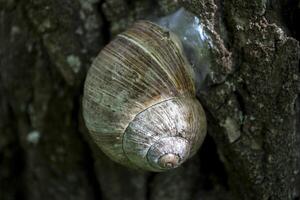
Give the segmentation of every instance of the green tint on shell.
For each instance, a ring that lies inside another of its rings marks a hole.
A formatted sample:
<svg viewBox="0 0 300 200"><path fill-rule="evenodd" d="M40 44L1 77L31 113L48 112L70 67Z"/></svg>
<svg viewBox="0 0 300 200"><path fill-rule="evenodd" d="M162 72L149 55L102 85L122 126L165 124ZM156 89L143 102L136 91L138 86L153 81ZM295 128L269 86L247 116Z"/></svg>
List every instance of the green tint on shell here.
<svg viewBox="0 0 300 200"><path fill-rule="evenodd" d="M113 160L126 166L153 171L162 171L176 167L195 153L201 144L206 133L206 121L204 112L200 104L195 97L195 90L192 70L182 50L181 42L172 32L149 21L139 21L126 31L119 35L104 48L94 61L87 75L84 88L83 107L83 114L86 125L95 143ZM172 138L166 140L162 138ZM169 145L167 141L172 141Z"/></svg>

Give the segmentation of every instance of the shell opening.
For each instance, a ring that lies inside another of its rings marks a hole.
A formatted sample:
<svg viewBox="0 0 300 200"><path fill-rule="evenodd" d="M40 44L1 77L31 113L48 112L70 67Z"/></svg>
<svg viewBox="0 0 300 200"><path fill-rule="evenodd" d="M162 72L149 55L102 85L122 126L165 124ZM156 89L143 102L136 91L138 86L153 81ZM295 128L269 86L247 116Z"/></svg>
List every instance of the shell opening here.
<svg viewBox="0 0 300 200"><path fill-rule="evenodd" d="M189 156L190 151L189 142L185 139L181 137L166 137L159 140L151 146L147 154L147 158L151 166L159 170L165 170L172 169L177 167L186 160Z"/></svg>

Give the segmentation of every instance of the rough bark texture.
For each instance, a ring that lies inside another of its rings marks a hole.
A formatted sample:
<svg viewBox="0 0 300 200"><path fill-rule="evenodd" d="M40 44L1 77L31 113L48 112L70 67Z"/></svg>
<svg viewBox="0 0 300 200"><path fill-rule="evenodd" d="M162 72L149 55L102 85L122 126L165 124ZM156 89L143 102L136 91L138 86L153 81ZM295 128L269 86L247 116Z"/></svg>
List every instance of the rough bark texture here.
<svg viewBox="0 0 300 200"><path fill-rule="evenodd" d="M300 148L300 123L299 110L300 100L296 98L300 89L299 58L300 50L299 45L300 33L297 29L300 15L300 3L296 0L255 0L251 1L237 0L154 0L22 0L0 0L0 200L22 199L39 200L55 199L154 200L190 200L242 199L283 200L300 198L299 156ZM88 135L81 116L81 106L82 88L86 72L91 62L100 50L113 36L122 31L136 20L151 16L162 16L183 6L200 17L214 38L214 47L212 51L216 61L207 80L208 89L197 95L207 111L209 134L197 156L179 168L165 173L138 172L123 167L111 161L100 152Z"/></svg>

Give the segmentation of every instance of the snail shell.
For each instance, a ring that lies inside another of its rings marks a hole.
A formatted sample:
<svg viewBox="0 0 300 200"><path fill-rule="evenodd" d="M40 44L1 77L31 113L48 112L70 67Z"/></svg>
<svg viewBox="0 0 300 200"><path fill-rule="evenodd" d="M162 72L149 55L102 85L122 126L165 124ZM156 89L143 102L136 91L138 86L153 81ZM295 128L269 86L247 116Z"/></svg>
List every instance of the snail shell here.
<svg viewBox="0 0 300 200"><path fill-rule="evenodd" d="M180 41L175 34L150 21L139 21L126 31L120 34L101 51L94 61L88 72L84 88L83 107L83 113L86 125L94 141L111 159L126 166L153 171L162 171L177 167L187 159L196 153L203 141L206 133L206 120L203 108L195 96L195 89L192 70L184 54Z"/></svg>

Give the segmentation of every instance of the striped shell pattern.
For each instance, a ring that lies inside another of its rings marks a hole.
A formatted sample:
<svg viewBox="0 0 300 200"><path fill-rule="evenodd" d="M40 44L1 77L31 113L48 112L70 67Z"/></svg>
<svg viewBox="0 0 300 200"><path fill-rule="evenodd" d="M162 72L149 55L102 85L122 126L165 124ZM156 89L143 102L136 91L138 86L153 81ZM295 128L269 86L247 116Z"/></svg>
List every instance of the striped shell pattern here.
<svg viewBox="0 0 300 200"><path fill-rule="evenodd" d="M203 141L206 133L206 119L202 106L196 98L193 77L193 72L184 54L180 41L177 36L168 30L148 21L139 21L126 31L120 34L101 51L94 61L88 73L84 87L83 108L84 120L92 138L105 154L113 160L126 166L153 171L163 171L177 167L187 159L196 153Z"/></svg>

